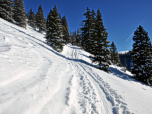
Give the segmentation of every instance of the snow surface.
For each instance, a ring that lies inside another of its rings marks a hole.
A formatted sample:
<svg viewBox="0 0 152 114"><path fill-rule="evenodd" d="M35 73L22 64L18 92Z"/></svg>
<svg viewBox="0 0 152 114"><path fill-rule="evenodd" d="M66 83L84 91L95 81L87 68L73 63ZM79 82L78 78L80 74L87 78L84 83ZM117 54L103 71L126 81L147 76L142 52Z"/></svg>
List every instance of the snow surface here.
<svg viewBox="0 0 152 114"><path fill-rule="evenodd" d="M45 43L45 36L39 33L35 30L28 26L27 30L0 19L0 114L133 114L152 114L152 107L152 88L135 80L130 77L132 73L128 72L124 73L121 68L113 65L111 67L111 73L109 74L103 71L96 69L88 57L90 54L82 50L78 46L73 46L69 44L65 46L62 53L58 53Z"/></svg>
<svg viewBox="0 0 152 114"><path fill-rule="evenodd" d="M131 50L125 50L127 51L123 51L117 52L120 54L124 54L130 51Z"/></svg>

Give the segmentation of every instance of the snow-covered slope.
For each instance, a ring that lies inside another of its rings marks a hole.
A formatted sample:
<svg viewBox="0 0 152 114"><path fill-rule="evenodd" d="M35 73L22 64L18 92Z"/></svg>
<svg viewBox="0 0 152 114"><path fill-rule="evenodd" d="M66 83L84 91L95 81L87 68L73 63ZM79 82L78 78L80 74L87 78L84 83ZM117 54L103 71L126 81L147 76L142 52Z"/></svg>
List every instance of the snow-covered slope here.
<svg viewBox="0 0 152 114"><path fill-rule="evenodd" d="M109 74L95 68L94 67L88 57L90 54L82 50L78 46L66 45L62 53L58 53L45 43L44 35L41 34L29 27L26 30L10 23L0 19L0 114L125 114L129 113L140 114L151 114L152 110L151 106L152 100L151 93L152 95L152 88L146 85L140 83L131 78L129 73L123 73L120 68L115 66L111 66L111 73Z"/></svg>

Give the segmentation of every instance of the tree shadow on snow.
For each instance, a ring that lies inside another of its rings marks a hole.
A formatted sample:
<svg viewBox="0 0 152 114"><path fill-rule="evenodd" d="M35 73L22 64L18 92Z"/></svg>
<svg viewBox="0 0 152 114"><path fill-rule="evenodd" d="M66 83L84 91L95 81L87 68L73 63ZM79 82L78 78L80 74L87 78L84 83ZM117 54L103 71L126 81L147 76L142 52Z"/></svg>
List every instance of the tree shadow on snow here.
<svg viewBox="0 0 152 114"><path fill-rule="evenodd" d="M88 58L90 57L83 54L79 54Z"/></svg>

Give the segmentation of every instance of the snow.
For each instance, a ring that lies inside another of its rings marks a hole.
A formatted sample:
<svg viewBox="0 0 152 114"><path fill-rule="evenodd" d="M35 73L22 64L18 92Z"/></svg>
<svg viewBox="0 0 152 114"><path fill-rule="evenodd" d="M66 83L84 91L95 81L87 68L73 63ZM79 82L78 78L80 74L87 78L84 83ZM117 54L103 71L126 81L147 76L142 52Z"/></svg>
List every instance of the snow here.
<svg viewBox="0 0 152 114"><path fill-rule="evenodd" d="M118 52L120 54L124 54L130 51L131 50L127 50Z"/></svg>
<svg viewBox="0 0 152 114"><path fill-rule="evenodd" d="M89 58L90 54L84 51L80 48L76 46L72 46L71 44L64 46L62 53L58 53L45 43L45 35L39 33L35 30L28 26L27 25L27 30L19 27L1 19L0 20L0 114L6 113L7 114L85 114L130 114L151 114L152 112L151 104L152 100L151 93L152 95L152 88L131 78L132 75L129 71L123 72L123 68L116 66L112 65L110 66L111 72L110 74L100 70L96 69Z"/></svg>

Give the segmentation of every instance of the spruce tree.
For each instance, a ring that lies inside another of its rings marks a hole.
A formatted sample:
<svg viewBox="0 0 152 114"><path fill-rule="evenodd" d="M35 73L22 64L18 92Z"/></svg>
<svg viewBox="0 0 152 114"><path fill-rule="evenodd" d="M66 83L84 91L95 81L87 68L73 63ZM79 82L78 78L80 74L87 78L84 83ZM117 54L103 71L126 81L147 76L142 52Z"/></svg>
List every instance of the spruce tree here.
<svg viewBox="0 0 152 114"><path fill-rule="evenodd" d="M11 0L0 0L0 17L8 21L13 22L13 17L12 19L13 13L13 5L12 7L13 4Z"/></svg>
<svg viewBox="0 0 152 114"><path fill-rule="evenodd" d="M119 67L121 65L119 55L117 51L116 53L116 63Z"/></svg>
<svg viewBox="0 0 152 114"><path fill-rule="evenodd" d="M117 50L116 46L113 41L111 45L110 44L111 49L110 47L111 57L111 62L114 64L120 64L119 56Z"/></svg>
<svg viewBox="0 0 152 114"><path fill-rule="evenodd" d="M76 38L77 46L81 46L81 39L80 30L78 28Z"/></svg>
<svg viewBox="0 0 152 114"><path fill-rule="evenodd" d="M71 38L71 44L74 45L74 41L75 37L74 38L74 33L72 32L70 36Z"/></svg>
<svg viewBox="0 0 152 114"><path fill-rule="evenodd" d="M63 48L64 43L63 38L63 29L60 16L59 15L58 8L57 10L56 4L53 9L52 11L51 9L47 18L47 32L46 37L47 41L56 51L61 52Z"/></svg>
<svg viewBox="0 0 152 114"><path fill-rule="evenodd" d="M71 44L73 45L77 45L77 41L76 34L76 29L75 32L72 32L71 39Z"/></svg>
<svg viewBox="0 0 152 114"><path fill-rule="evenodd" d="M86 20L81 21L85 24L82 25L85 25L81 28L82 34L81 33L82 36L82 46L85 51L88 51L89 43L90 34L90 30L92 25L91 15L91 11L90 10L88 6L86 10L88 10L83 14L86 18Z"/></svg>
<svg viewBox="0 0 152 114"><path fill-rule="evenodd" d="M102 14L101 14L99 9L97 10L96 21L93 23L95 23L94 28L92 31L91 36L92 46L92 50L91 54L93 54L93 56L90 56L90 57L92 61L93 62L94 62L98 63L99 69L103 70L107 72L110 72L109 66L110 62L110 50L108 49L109 45L107 44L111 42L107 40L108 34L106 31L106 29L104 27L102 19Z"/></svg>
<svg viewBox="0 0 152 114"><path fill-rule="evenodd" d="M47 43L50 43L51 42L52 34L54 31L51 26L53 26L52 20L53 20L52 14L52 10L50 8L50 11L47 17L46 28L46 32L47 30L46 35Z"/></svg>
<svg viewBox="0 0 152 114"><path fill-rule="evenodd" d="M14 12L14 20L15 20L17 25L22 27L26 28L26 14L23 2L23 0L17 0L15 1Z"/></svg>
<svg viewBox="0 0 152 114"><path fill-rule="evenodd" d="M63 35L64 35L63 39L67 45L67 43L70 43L69 39L70 41L69 36L69 30L67 20L65 14L62 19L63 31ZM59 17L60 17L60 16L59 15Z"/></svg>
<svg viewBox="0 0 152 114"><path fill-rule="evenodd" d="M91 25L89 30L90 34L90 36L88 40L88 45L89 43L88 48L89 49L87 49L89 53L93 54L94 53L95 41L95 37L94 37L96 33L95 34L95 29L96 25L95 27L96 21L96 16L97 16L94 10L92 8L91 15L90 20L91 18L90 22L91 20L90 24L91 22L90 26Z"/></svg>
<svg viewBox="0 0 152 114"><path fill-rule="evenodd" d="M38 8L38 12L37 12L35 17L36 25L39 29L39 32L41 32L46 30L46 20L44 16L43 10L41 4L40 5Z"/></svg>
<svg viewBox="0 0 152 114"><path fill-rule="evenodd" d="M31 27L36 28L35 18L35 14L32 10L31 8L28 14L28 22Z"/></svg>
<svg viewBox="0 0 152 114"><path fill-rule="evenodd" d="M77 45L77 42L76 33L77 35L76 31L76 29L74 33L73 31L74 39L74 45Z"/></svg>
<svg viewBox="0 0 152 114"><path fill-rule="evenodd" d="M150 38L148 37L148 33L145 31L141 25L139 25L139 26L135 32L134 33L133 40L135 43L133 44L132 61L133 63L131 71L135 76L138 79L143 82L148 83L150 79L152 76L152 67L151 58L152 54Z"/></svg>

